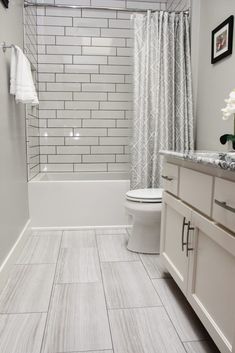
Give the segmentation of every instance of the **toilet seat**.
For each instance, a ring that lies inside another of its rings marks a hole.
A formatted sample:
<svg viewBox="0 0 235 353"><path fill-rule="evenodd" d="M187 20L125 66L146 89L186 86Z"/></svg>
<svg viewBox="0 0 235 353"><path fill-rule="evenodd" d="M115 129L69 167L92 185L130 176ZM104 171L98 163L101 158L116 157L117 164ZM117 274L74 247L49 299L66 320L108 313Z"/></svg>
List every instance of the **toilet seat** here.
<svg viewBox="0 0 235 353"><path fill-rule="evenodd" d="M140 189L128 191L126 194L126 199L133 202L150 203L161 203L162 201L162 197L163 189L157 188L153 189L149 188L147 189Z"/></svg>

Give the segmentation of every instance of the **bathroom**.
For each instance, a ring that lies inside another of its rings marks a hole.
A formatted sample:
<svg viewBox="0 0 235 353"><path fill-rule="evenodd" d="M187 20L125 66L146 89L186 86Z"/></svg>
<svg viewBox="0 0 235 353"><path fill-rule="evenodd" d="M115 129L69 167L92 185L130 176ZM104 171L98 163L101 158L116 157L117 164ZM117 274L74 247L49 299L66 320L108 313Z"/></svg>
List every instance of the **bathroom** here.
<svg viewBox="0 0 235 353"><path fill-rule="evenodd" d="M233 51L235 4L231 0L0 0L0 162L0 353L235 353L235 216L235 149L233 145L235 102L234 66L235 62ZM20 54L34 95L30 103L12 91L13 61Z"/></svg>

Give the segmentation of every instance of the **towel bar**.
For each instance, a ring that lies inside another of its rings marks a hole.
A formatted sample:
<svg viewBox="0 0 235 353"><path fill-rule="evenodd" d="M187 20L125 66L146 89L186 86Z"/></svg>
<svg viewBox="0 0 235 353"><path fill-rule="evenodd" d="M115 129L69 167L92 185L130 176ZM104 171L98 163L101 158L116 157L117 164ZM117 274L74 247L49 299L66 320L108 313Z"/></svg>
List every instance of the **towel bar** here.
<svg viewBox="0 0 235 353"><path fill-rule="evenodd" d="M15 45L13 44L7 44L6 42L2 42L0 45L0 48L2 48L2 51L5 53L7 49L9 49L13 47L15 47ZM37 71L35 67L34 67L32 63L30 63L31 67L32 72L33 71Z"/></svg>

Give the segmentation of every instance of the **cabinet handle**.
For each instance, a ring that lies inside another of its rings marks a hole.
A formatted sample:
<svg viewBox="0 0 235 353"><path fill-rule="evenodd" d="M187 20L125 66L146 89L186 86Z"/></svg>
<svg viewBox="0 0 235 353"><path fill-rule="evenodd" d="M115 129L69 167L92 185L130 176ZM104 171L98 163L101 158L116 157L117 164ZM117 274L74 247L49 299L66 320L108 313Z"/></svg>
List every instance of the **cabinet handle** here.
<svg viewBox="0 0 235 353"><path fill-rule="evenodd" d="M194 227L191 227L191 224L189 220L188 225L187 234L186 249L186 255L188 258L189 254L189 251L193 251L195 249L191 248L193 247L189 248L189 232L194 230Z"/></svg>
<svg viewBox="0 0 235 353"><path fill-rule="evenodd" d="M235 208L232 207L227 205L227 204L228 203L219 201L216 199L214 200L215 204L216 204L221 207L231 212L235 213Z"/></svg>
<svg viewBox="0 0 235 353"><path fill-rule="evenodd" d="M161 175L162 178L168 181L173 181L173 178L169 177L165 175Z"/></svg>
<svg viewBox="0 0 235 353"><path fill-rule="evenodd" d="M186 217L183 218L182 231L182 240L181 238L182 244L182 251L184 251L184 246L188 243L184 241L184 236L185 226L189 225L188 224L188 222L186 222Z"/></svg>

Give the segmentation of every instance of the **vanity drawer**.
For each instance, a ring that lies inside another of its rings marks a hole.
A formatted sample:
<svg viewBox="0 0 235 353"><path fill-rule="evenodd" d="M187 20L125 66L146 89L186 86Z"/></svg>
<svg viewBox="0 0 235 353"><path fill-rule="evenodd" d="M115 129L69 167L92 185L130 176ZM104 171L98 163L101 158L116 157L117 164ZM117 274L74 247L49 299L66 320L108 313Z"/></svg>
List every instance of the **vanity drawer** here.
<svg viewBox="0 0 235 353"><path fill-rule="evenodd" d="M213 214L212 216L215 221L234 232L235 232L235 182L233 182L218 178L215 178L215 188L213 204Z"/></svg>
<svg viewBox="0 0 235 353"><path fill-rule="evenodd" d="M178 189L179 171L179 167L173 164L169 163L165 163L163 169L162 177L163 183L163 188L167 191L177 196L178 196Z"/></svg>
<svg viewBox="0 0 235 353"><path fill-rule="evenodd" d="M184 201L196 208L209 217L211 214L212 195L213 185L213 177L209 175L205 174L189 169L181 167L180 172L179 197Z"/></svg>

